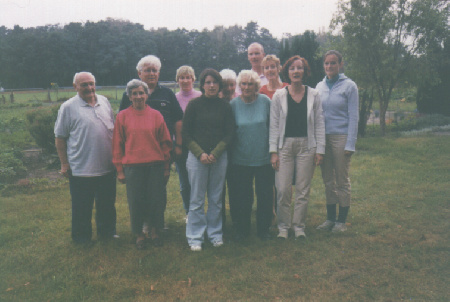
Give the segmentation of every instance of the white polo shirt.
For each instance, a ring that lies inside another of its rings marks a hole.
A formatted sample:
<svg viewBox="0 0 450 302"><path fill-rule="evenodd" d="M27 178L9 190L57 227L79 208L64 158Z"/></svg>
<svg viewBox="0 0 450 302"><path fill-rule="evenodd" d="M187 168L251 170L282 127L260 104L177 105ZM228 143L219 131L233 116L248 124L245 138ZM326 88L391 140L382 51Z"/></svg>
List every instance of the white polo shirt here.
<svg viewBox="0 0 450 302"><path fill-rule="evenodd" d="M114 125L114 115L110 104L106 97L100 95L96 95L97 102L93 107L88 104L78 95L61 104L54 129L55 137L66 139L67 145L67 155L70 167L72 171L72 175L86 177L101 176L111 172L116 168L112 163L112 141Z"/></svg>

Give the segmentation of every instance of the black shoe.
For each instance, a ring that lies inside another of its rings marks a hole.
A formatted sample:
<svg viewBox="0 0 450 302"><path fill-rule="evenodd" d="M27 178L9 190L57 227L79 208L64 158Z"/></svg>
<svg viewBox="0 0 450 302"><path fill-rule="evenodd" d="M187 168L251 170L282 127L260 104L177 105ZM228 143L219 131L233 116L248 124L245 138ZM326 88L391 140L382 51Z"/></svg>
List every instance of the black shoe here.
<svg viewBox="0 0 450 302"><path fill-rule="evenodd" d="M233 240L233 241L237 242L242 243L245 241L246 237L241 233L238 233L234 235Z"/></svg>
<svg viewBox="0 0 450 302"><path fill-rule="evenodd" d="M152 242L153 246L158 247L162 247L163 245L163 240L162 238L158 236L158 237L152 239Z"/></svg>
<svg viewBox="0 0 450 302"><path fill-rule="evenodd" d="M142 240L137 240L136 243L136 247L138 250L142 250L146 249L146 240L144 239L140 239Z"/></svg>
<svg viewBox="0 0 450 302"><path fill-rule="evenodd" d="M271 237L270 233L266 232L268 233L264 233L260 235L258 235L258 236L261 241L267 241L272 239L272 235Z"/></svg>

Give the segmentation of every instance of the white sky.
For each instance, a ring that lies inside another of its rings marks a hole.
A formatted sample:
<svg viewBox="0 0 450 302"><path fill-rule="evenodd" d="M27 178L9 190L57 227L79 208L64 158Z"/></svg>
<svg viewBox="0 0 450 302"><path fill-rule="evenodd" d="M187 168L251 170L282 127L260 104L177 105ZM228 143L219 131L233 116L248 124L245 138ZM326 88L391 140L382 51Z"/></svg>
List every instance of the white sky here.
<svg viewBox="0 0 450 302"><path fill-rule="evenodd" d="M170 30L183 27L189 30L196 29L200 31L205 28L213 29L215 25L230 26L237 24L244 27L249 21L256 21L260 27L265 27L277 38L281 38L283 33L300 34L307 30L313 30L317 33L321 30L327 31L333 14L337 9L337 0L0 0L0 24L12 29L15 24L24 27L33 27L54 24L64 25L73 22L80 22L104 20L108 17L143 24L145 29L166 27Z"/></svg>

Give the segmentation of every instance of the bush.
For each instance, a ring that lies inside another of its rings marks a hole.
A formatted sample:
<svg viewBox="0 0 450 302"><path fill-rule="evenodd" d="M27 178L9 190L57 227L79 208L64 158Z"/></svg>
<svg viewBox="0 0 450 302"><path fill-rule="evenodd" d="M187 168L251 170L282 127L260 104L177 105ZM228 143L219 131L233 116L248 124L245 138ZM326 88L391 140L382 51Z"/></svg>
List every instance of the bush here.
<svg viewBox="0 0 450 302"><path fill-rule="evenodd" d="M28 129L31 135L35 140L37 145L43 149L43 151L49 154L54 154L56 151L55 145L54 126L57 116L58 111L60 104L51 106L45 107L40 108L27 112L26 116L28 123Z"/></svg>
<svg viewBox="0 0 450 302"><path fill-rule="evenodd" d="M397 124L399 125L394 126L395 130L399 131L403 131L418 130L431 127L450 125L450 117L445 116L440 114L428 114L426 115L422 115L418 117L410 116L404 119Z"/></svg>
<svg viewBox="0 0 450 302"><path fill-rule="evenodd" d="M444 80L436 85L423 85L418 89L417 98L417 107L419 112L424 113L435 113L450 116L450 85L448 84L448 80Z"/></svg>
<svg viewBox="0 0 450 302"><path fill-rule="evenodd" d="M25 175L27 170L23 164L22 159L22 153L13 149L8 149L6 150L0 150L0 185L3 184L10 183Z"/></svg>

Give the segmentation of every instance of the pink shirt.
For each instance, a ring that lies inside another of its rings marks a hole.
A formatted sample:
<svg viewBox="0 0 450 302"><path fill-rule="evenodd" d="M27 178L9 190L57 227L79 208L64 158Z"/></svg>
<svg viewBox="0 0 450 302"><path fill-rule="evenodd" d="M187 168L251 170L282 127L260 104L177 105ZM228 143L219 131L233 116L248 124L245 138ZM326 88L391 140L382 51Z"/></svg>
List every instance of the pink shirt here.
<svg viewBox="0 0 450 302"><path fill-rule="evenodd" d="M180 90L177 94L176 92L176 97L183 111L184 112L187 106L187 105L191 99L196 98L202 95L202 93L193 89L191 91L187 92Z"/></svg>
<svg viewBox="0 0 450 302"><path fill-rule="evenodd" d="M123 165L143 164L157 162L165 162L166 169L169 169L170 152L172 147L172 141L163 117L159 111L152 109L147 104L144 110L136 110L131 106L119 113L116 118L113 137L113 162L118 172L123 171Z"/></svg>

